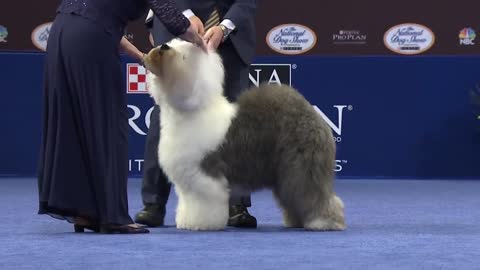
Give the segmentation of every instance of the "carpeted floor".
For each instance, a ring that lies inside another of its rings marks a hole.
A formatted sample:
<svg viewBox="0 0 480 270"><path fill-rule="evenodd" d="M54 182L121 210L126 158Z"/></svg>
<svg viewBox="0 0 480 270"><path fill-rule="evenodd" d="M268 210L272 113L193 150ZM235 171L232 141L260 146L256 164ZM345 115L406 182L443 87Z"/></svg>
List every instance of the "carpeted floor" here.
<svg viewBox="0 0 480 270"><path fill-rule="evenodd" d="M447 269L480 269L480 181L421 181L395 180L338 180L336 186L337 192L346 203L346 214L349 227L345 232L306 232L301 230L282 228L280 213L268 191L253 194L251 213L257 217L260 228L253 230L230 229L220 232L189 232L176 230L174 226L174 210L176 199L173 192L168 206L167 227L154 229L148 235L119 235L75 234L71 225L48 217L37 215L37 188L35 179L14 178L0 178L0 269L206 269ZM140 179L131 179L129 189L131 216L141 208Z"/></svg>

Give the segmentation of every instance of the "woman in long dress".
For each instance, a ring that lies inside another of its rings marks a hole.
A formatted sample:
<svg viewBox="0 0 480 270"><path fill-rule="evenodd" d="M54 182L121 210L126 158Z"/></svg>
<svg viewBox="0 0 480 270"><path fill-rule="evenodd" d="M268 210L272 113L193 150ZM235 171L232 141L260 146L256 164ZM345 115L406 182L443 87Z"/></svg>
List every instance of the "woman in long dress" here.
<svg viewBox="0 0 480 270"><path fill-rule="evenodd" d="M172 34L203 47L205 46L203 40L194 30L190 23L175 6L171 0L63 0L57 10L57 15L52 26L47 46L43 101L43 127L38 176L39 198L39 214L45 214L74 223L75 231L82 232L87 229L97 232L112 233L148 233L147 229L136 226L128 213L127 186L128 166L127 145L128 122L126 98L124 88L119 50L122 49L140 62L143 54L123 37L123 32L128 22L137 19L150 8Z"/></svg>

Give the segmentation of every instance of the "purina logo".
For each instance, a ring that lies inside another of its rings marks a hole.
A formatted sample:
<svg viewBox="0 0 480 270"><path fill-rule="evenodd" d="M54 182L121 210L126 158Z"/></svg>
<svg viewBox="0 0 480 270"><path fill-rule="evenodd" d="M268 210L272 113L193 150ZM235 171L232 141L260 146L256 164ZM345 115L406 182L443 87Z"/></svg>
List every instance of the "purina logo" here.
<svg viewBox="0 0 480 270"><path fill-rule="evenodd" d="M476 37L476 35L475 31L471 28L465 28L461 30L459 34L460 45L473 45L475 44L474 41Z"/></svg>
<svg viewBox="0 0 480 270"><path fill-rule="evenodd" d="M256 86L258 87L260 83L265 82L269 84L285 84L291 86L291 76L292 64L251 64L249 72L249 82L251 86Z"/></svg>
<svg viewBox="0 0 480 270"><path fill-rule="evenodd" d="M386 47L392 51L399 54L410 55L419 54L424 52L430 49L434 45L435 41L435 35L430 29L423 25L410 23L407 23L394 26L387 31L384 36L384 42Z"/></svg>
<svg viewBox="0 0 480 270"><path fill-rule="evenodd" d="M249 79L250 86L258 86L260 83L265 82L271 84L282 84L291 85L292 77L291 75L292 69L296 69L296 64L253 64L250 66ZM342 133L345 113L353 111L353 105L335 105L330 109L325 111L326 113L314 105L314 108L330 127L334 133L334 138L337 143L342 142ZM144 67L138 64L127 64L128 75L127 84L127 93L140 94L144 94L148 93L147 87L145 81L147 72ZM146 135L145 131L141 129L137 122L140 118L145 123L147 128L149 127L149 121L152 108L143 115L141 109L133 105L127 105L132 110L133 114L128 121L131 127L138 135Z"/></svg>
<svg viewBox="0 0 480 270"><path fill-rule="evenodd" d="M313 48L317 42L317 38L313 30L303 25L295 24L283 24L285 25L280 25L270 30L266 37L266 41L269 47L273 50L277 52L282 54L293 55L305 53Z"/></svg>
<svg viewBox="0 0 480 270"><path fill-rule="evenodd" d="M126 86L128 95L129 94L148 94L148 89L146 81L146 77L148 73L148 71L141 65L134 63L128 63L126 68L127 70L127 86Z"/></svg>
<svg viewBox="0 0 480 270"><path fill-rule="evenodd" d="M32 42L34 45L36 47L42 51L46 51L47 43L52 23L48 22L40 25L35 28L32 32L31 37Z"/></svg>
<svg viewBox="0 0 480 270"><path fill-rule="evenodd" d="M292 85L292 70L298 69L296 64L251 64L249 74L249 82L251 86L257 86L263 82L271 84L281 84ZM323 111L314 105L313 107L318 114L324 119L333 132L335 142L338 144L342 142L342 138L345 118L353 109L353 105L335 105L323 108ZM130 115L128 121L130 128L137 134L141 136L146 136L150 123L150 118L153 108L152 107L145 111L135 105L130 104L128 107L130 111ZM142 172L144 160L140 158L129 160L129 172ZM348 159L337 159L335 166L335 172L342 172L350 163ZM135 69L141 65L136 64L128 64L127 69L132 66L131 75L137 75L146 71ZM133 93L146 93L144 92L139 92L137 86L133 86ZM132 77L130 81L138 81L138 78Z"/></svg>

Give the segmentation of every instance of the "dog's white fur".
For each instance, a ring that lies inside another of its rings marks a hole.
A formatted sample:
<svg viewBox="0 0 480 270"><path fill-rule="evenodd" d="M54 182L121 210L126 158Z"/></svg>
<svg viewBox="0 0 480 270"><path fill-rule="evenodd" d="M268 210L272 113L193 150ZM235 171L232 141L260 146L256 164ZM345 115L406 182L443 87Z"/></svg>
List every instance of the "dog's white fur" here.
<svg viewBox="0 0 480 270"><path fill-rule="evenodd" d="M229 128L238 111L237 105L229 102L223 95L224 70L219 55L213 52L207 53L187 42L173 40L169 45L175 49L156 48L150 51L145 60L146 67L152 72L148 75L149 92L162 110L159 152L159 161L168 178L174 185L179 201L177 206L176 219L177 228L193 230L220 230L226 227L228 219L229 182L221 175L217 180L202 170L201 163L208 154L217 150L224 141ZM336 195L330 194L331 198L326 198L324 206L320 205L317 210L299 220L294 216L284 213L285 225L295 227L300 226L310 230L331 230L344 229L343 216L343 203ZM333 138L326 142L334 145ZM338 222L331 218L338 216Z"/></svg>
<svg viewBox="0 0 480 270"><path fill-rule="evenodd" d="M199 48L191 51L190 44L175 40L170 43L176 50L167 51L163 53L160 67L148 67L152 72L148 77L149 89L155 89L149 92L161 109L161 138L159 148L159 161L167 176L174 185L179 200L176 215L177 228L195 230L217 230L222 229L226 226L228 219L228 209L229 191L226 179L213 179L205 174L200 167L200 163L207 153L216 149L223 140L232 120L235 116L237 110L235 105L228 102L222 94L224 74L222 63L216 53L201 53ZM198 66L198 69L185 70L182 65L189 65ZM206 66L214 69L201 68Z"/></svg>

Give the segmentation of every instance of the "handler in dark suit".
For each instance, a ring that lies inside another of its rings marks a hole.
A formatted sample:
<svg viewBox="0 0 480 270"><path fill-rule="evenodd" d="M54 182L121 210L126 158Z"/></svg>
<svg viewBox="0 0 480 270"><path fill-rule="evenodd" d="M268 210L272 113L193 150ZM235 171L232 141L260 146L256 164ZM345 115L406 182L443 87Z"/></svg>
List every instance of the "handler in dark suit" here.
<svg viewBox="0 0 480 270"><path fill-rule="evenodd" d="M199 33L204 36L210 49L216 49L222 57L225 68L225 94L229 101L235 101L239 94L248 87L248 71L255 52L255 22L256 0L226 0L222 1L208 0L177 0L175 2ZM159 166L157 149L159 140L159 107L155 106L151 116L151 122L146 141L143 182L142 189L142 198L145 208L137 214L135 221L150 226L163 226L165 213L165 206L167 202L171 187L165 175ZM248 213L247 207L251 206L250 196L244 197L232 193L230 204L230 216L228 225L238 227L256 227L257 223L255 218ZM151 30L155 47L169 41L174 37L158 19L148 15L147 26L153 26Z"/></svg>

